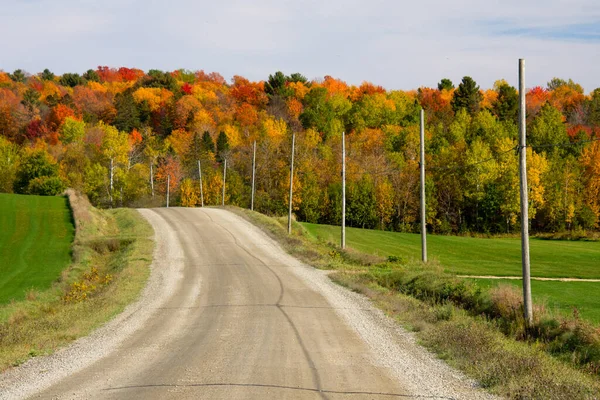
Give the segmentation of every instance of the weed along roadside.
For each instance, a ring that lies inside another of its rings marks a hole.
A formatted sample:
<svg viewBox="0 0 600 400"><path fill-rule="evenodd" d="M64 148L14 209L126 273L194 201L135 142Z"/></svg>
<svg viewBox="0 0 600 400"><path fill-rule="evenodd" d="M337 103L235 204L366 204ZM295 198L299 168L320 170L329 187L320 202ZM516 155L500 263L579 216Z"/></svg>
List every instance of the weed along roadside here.
<svg viewBox="0 0 600 400"><path fill-rule="evenodd" d="M287 235L286 220L271 218L255 212L231 207L230 211L242 216L259 227L282 245L289 253L318 268L332 270L330 277L338 283L367 296L390 316L416 335L420 342L452 366L459 368L491 392L508 398L519 399L595 399L600 391L600 329L581 319L552 315L539 305L534 305L534 324L527 330L523 319L521 293L512 286L502 285L496 288L484 288L474 282L445 273L439 264L411 262L399 257L392 262L384 258L350 249L342 250L336 246L314 238L299 224L295 224L292 235Z"/></svg>
<svg viewBox="0 0 600 400"><path fill-rule="evenodd" d="M600 242L583 240L550 240L531 238L530 247L535 267L532 271L533 300L544 305L548 311L572 316L575 312L578 316L600 326L600 297L588 295L600 291L600 272L598 268L600 261ZM516 237L480 237L429 235L429 254L432 259L439 262L445 272L473 280L485 289L503 284L521 287L521 246L520 239ZM390 261L410 260L420 253L420 238L418 234L353 228L347 228L347 241L350 247L369 254L382 255ZM328 225L321 225L301 222L309 236L325 242L335 242L339 236L339 227Z"/></svg>
<svg viewBox="0 0 600 400"><path fill-rule="evenodd" d="M75 226L75 237L72 248L72 261L48 290L29 291L26 299L13 301L0 306L0 372L24 362L31 357L48 354L76 339L86 335L116 315L137 298L147 280L154 246L152 239L152 228L135 209L100 210L91 206L86 197L68 189L67 194Z"/></svg>

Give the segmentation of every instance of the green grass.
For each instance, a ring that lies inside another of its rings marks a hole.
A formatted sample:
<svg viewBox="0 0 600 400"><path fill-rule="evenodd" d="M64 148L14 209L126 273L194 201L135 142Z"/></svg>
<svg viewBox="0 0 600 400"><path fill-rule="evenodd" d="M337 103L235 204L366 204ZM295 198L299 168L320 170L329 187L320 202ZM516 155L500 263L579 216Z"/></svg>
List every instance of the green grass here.
<svg viewBox="0 0 600 400"><path fill-rule="evenodd" d="M74 340L86 335L112 318L138 297L148 278L154 245L152 226L134 209L98 210L91 206L86 198L69 190L70 203L76 225L76 236L72 247L73 260L59 275L47 290L29 290L25 299L0 304L0 372L24 362L31 357L51 353Z"/></svg>
<svg viewBox="0 0 600 400"><path fill-rule="evenodd" d="M519 238L477 238L450 236L428 235L428 255L430 259L437 259L448 273L470 275L521 276L521 244ZM543 240L533 238L530 240L531 270L532 276L546 277L600 278L600 242ZM420 235L416 234L347 228L347 245L360 251L386 257L391 255L412 259L420 259L421 249ZM339 243L340 227L306 223L302 223L306 230L314 237L330 242Z"/></svg>
<svg viewBox="0 0 600 400"><path fill-rule="evenodd" d="M600 290L600 283L592 282L570 282L536 281L531 281L533 301L537 303L545 304L547 309L551 311L556 311L564 315L568 315L573 316L574 309L577 309L580 317L596 324L600 324L600 297L596 295ZM520 287L522 286L521 280L513 280L473 279L480 287L487 288L495 287L501 284L508 284Z"/></svg>
<svg viewBox="0 0 600 400"><path fill-rule="evenodd" d="M71 214L66 197L34 196L7 194L0 194L0 304L4 304L13 299L22 300L28 290L47 290L60 276L62 271L71 263L71 247L74 237L74 228Z"/></svg>
<svg viewBox="0 0 600 400"><path fill-rule="evenodd" d="M423 264L417 260L419 253L418 236L414 235L413 246L415 254L397 252L388 240L396 234L372 235L367 230L368 242L357 244L363 230L350 230L349 245L355 248L342 251L337 248L339 227L324 227L323 241L314 241L316 227L309 235L310 225L304 224L307 229L294 222L292 235L287 234L287 220L270 218L257 213L239 209L230 209L260 227L291 254L316 267L336 270L329 276L335 281L369 297L382 309L408 329L414 331L419 341L451 365L459 368L478 381L481 386L503 398L516 399L593 399L600 393L599 368L600 331L586 321L552 316L536 307L538 317L528 335L519 307L521 294L516 289L482 290L468 280L457 278L442 271L442 266L437 262ZM377 255L397 255L405 259L384 263ZM585 286L590 297L597 293L593 286ZM388 245L385 252L380 252L381 245ZM551 282L559 285L564 282Z"/></svg>

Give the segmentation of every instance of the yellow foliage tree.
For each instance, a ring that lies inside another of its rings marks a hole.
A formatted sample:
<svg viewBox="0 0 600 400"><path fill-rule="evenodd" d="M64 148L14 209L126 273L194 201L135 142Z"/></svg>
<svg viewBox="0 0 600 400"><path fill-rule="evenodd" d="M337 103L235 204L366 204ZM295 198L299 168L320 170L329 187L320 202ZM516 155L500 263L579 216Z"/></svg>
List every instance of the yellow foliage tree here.
<svg viewBox="0 0 600 400"><path fill-rule="evenodd" d="M189 148L192 142L193 137L190 133L183 129L178 129L173 131L172 131L171 135L166 139L180 159L183 159Z"/></svg>
<svg viewBox="0 0 600 400"><path fill-rule="evenodd" d="M543 175L548 169L548 162L544 154L539 154L532 151L531 148L527 148L527 178L529 190L529 217L533 219L536 214L538 209L544 205L545 201L544 195L545 191L542 180Z"/></svg>
<svg viewBox="0 0 600 400"><path fill-rule="evenodd" d="M152 111L159 110L160 106L173 96L173 93L168 90L160 88L139 88L132 94L136 102L141 103L142 101L146 101Z"/></svg>
<svg viewBox="0 0 600 400"><path fill-rule="evenodd" d="M584 168L585 188L584 202L596 216L596 226L598 226L598 222L600 219L600 142L596 141L590 146L584 150L581 156L581 161Z"/></svg>
<svg viewBox="0 0 600 400"><path fill-rule="evenodd" d="M182 181L180 188L180 198L181 206L186 207L195 207L199 202L200 197L199 192L199 185L189 178L187 178Z"/></svg>
<svg viewBox="0 0 600 400"><path fill-rule="evenodd" d="M192 95L199 101L204 105L216 102L218 99L216 93L213 91L202 86L198 84L193 86L192 91Z"/></svg>
<svg viewBox="0 0 600 400"><path fill-rule="evenodd" d="M264 133L269 139L275 147L278 147L285 136L287 132L287 125L283 119L275 119L269 116L263 120L262 129Z"/></svg>
<svg viewBox="0 0 600 400"><path fill-rule="evenodd" d="M223 182L222 177L219 173L215 173L205 179L203 175L203 180L205 184L203 188L204 199L205 205L221 205L222 190L222 186ZM226 195L226 202L227 200L227 193Z"/></svg>
<svg viewBox="0 0 600 400"><path fill-rule="evenodd" d="M91 89L96 92L105 93L108 91L106 87L100 83L98 82L93 81L89 81L87 84L87 86Z"/></svg>
<svg viewBox="0 0 600 400"><path fill-rule="evenodd" d="M220 129L226 134L230 147L234 147L238 146L241 142L241 138L239 128L234 125L230 124L226 124Z"/></svg>

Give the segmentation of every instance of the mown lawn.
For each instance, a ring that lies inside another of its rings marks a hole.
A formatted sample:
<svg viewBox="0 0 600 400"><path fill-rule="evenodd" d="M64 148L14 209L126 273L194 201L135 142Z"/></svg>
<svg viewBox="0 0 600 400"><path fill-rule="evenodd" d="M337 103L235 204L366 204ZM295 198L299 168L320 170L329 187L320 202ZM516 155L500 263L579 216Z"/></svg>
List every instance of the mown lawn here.
<svg viewBox="0 0 600 400"><path fill-rule="evenodd" d="M575 308L580 317L596 324L600 324L600 297L596 295L600 290L600 283L594 282L568 282L546 281L533 281L531 282L533 299L535 303L545 304L548 310L566 315L573 315ZM514 285L520 288L522 285L522 280L510 280L502 279L498 280L486 279L473 279L482 287L488 288L503 284L507 284Z"/></svg>
<svg viewBox="0 0 600 400"><path fill-rule="evenodd" d="M40 196L31 196L8 194L0 194L0 304L6 303L13 299L19 300L24 298L27 291L31 289L41 290L49 288L51 284L71 262L71 247L74 237L74 228L70 211L66 197Z"/></svg>
<svg viewBox="0 0 600 400"><path fill-rule="evenodd" d="M435 259L450 273L472 275L521 276L521 247L520 239L504 238L480 238L428 235L428 254L430 259ZM600 243L587 241L568 241L546 240L532 238L530 242L531 254L532 276L551 277L600 278ZM581 317L600 325L600 297L596 295L600 290L600 283L588 282L532 281L532 294L536 303L544 303L551 310L570 315L576 307ZM347 228L347 245L360 251L387 257L391 255L401 257L419 259L421 254L420 234L412 234ZM306 230L314 237L335 243L339 243L340 227L314 224L302 223ZM485 287L495 286L502 283L521 286L521 280L506 280L476 279L478 284Z"/></svg>
<svg viewBox="0 0 600 400"><path fill-rule="evenodd" d="M437 260L449 273L472 275L521 276L521 244L519 238L477 238L450 236L428 235L428 259ZM600 278L600 242L543 240L532 238L530 242L531 262L531 276L551 277ZM347 228L346 245L361 251L386 257L391 255L413 259L420 259L421 253L420 235L414 234ZM314 224L301 223L312 236L330 242L339 243L340 227Z"/></svg>

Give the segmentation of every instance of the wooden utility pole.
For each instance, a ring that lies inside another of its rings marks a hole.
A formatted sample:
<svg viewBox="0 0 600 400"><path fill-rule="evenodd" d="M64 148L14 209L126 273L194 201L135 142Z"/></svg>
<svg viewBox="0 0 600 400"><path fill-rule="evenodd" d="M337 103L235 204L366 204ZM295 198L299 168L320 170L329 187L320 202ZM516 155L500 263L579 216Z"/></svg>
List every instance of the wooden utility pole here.
<svg viewBox="0 0 600 400"><path fill-rule="evenodd" d="M346 162L345 139L345 132L342 132L342 210L341 233L341 248L345 250L346 242L346 231L345 227L346 207Z"/></svg>
<svg viewBox="0 0 600 400"><path fill-rule="evenodd" d="M167 178L167 194L166 203L166 207L169 208L169 204L170 190L170 176L168 173Z"/></svg>
<svg viewBox="0 0 600 400"><path fill-rule="evenodd" d="M529 237L528 198L527 170L526 155L526 99L525 76L525 59L519 59L519 101L520 105L519 118L519 164L520 186L521 214L521 225L522 263L523 284L524 306L524 317L528 325L531 326L533 319L532 298L531 294L530 271Z"/></svg>
<svg viewBox="0 0 600 400"><path fill-rule="evenodd" d="M109 173L110 177L110 192L109 194L111 206L112 209L113 203L113 192L114 172L114 161L113 157L111 157L110 162L110 169Z"/></svg>
<svg viewBox="0 0 600 400"><path fill-rule="evenodd" d="M292 228L292 216L293 184L294 162L295 140L295 133L293 133L292 136L291 158L290 165L290 174L289 195L289 199L288 222L288 234L291 234Z"/></svg>
<svg viewBox="0 0 600 400"><path fill-rule="evenodd" d="M199 180L200 191L201 205L201 207L204 207L203 194L203 185L202 178L201 163L199 159L198 162Z"/></svg>
<svg viewBox="0 0 600 400"><path fill-rule="evenodd" d="M420 192L421 214L421 231L422 253L422 261L427 263L427 249L426 236L427 232L426 227L426 209L425 176L425 144L424 146L425 138L424 115L424 110L421 108L420 115Z"/></svg>
<svg viewBox="0 0 600 400"><path fill-rule="evenodd" d="M155 194L154 187L154 183L153 170L153 166L154 162L152 159L152 162L150 164L150 177L151 195L153 199Z"/></svg>
<svg viewBox="0 0 600 400"><path fill-rule="evenodd" d="M254 202L255 188L255 184L256 156L256 141L254 141L253 144L253 148L252 169L252 176L251 197L251 210L254 210Z"/></svg>
<svg viewBox="0 0 600 400"><path fill-rule="evenodd" d="M225 192L226 178L227 160L228 159L224 158L223 178L222 195L222 206L226 205L225 204Z"/></svg>

